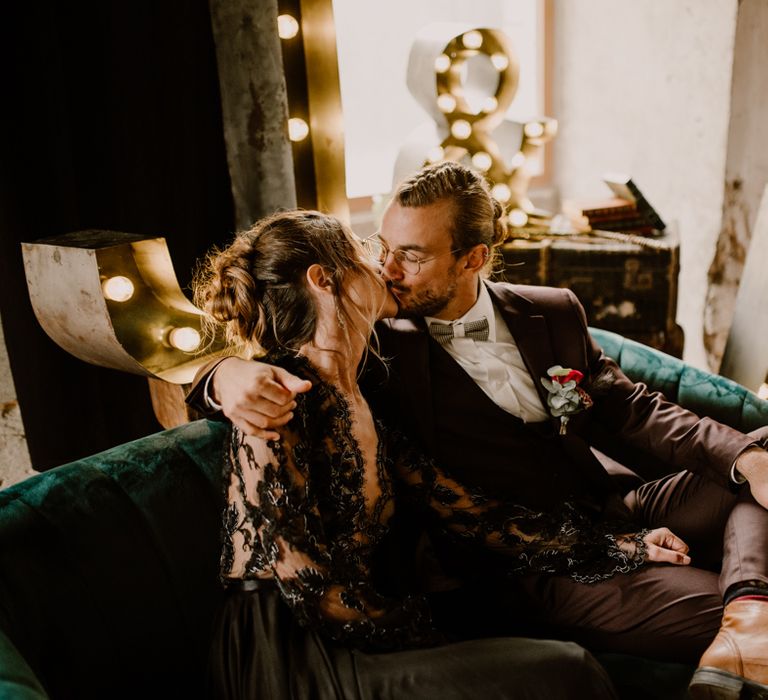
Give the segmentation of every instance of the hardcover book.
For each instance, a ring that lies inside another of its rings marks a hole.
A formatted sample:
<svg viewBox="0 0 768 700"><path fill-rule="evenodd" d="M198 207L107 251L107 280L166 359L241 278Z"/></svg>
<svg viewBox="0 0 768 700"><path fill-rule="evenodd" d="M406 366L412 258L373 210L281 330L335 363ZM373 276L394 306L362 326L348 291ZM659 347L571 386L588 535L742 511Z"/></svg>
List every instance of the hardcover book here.
<svg viewBox="0 0 768 700"><path fill-rule="evenodd" d="M573 217L578 217L585 216L590 218L594 216L607 216L614 217L635 215L637 210L635 202L627 199L617 197L601 200L590 200L586 201L574 200L567 200L563 205L563 209L565 213Z"/></svg>
<svg viewBox="0 0 768 700"><path fill-rule="evenodd" d="M647 220L648 224L659 231L663 231L666 227L664 222L659 215L647 200L629 175L614 173L608 173L603 176L603 180L616 196L625 199L635 202L638 213Z"/></svg>

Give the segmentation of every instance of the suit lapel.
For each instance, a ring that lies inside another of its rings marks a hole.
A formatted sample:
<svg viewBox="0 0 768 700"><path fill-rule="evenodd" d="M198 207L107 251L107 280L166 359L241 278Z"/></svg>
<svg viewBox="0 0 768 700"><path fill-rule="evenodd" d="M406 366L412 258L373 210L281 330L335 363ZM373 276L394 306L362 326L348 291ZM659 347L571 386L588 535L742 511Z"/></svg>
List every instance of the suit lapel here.
<svg viewBox="0 0 768 700"><path fill-rule="evenodd" d="M517 344L527 368L533 377L534 383L544 406L549 411L547 400L548 393L541 383L540 378L547 376L547 369L557 364L551 339L550 329L543 315L533 313L533 303L523 295L515 292L507 286L488 283L489 292L506 322ZM579 423L585 419L585 413L581 412L571 418L568 433L560 438L561 443L598 490L604 495L612 492L613 488L605 470L592 453L587 443L573 431L574 423ZM552 417L551 421L556 431L560 429L560 419Z"/></svg>
<svg viewBox="0 0 768 700"><path fill-rule="evenodd" d="M547 370L556 363L548 325L544 315L533 313L533 301L506 286L491 283L486 283L492 299L504 319L533 380L533 384L545 409L549 412L547 401L547 391L541 383L541 378L547 376ZM556 418L551 419L559 429L560 421Z"/></svg>

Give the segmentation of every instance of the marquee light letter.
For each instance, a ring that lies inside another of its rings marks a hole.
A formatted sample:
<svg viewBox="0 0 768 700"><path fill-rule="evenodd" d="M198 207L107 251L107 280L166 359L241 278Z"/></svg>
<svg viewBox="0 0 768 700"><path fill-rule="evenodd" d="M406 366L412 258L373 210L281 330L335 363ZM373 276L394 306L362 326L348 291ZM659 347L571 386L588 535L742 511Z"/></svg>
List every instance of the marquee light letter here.
<svg viewBox="0 0 768 700"><path fill-rule="evenodd" d="M201 322L203 315L184 295L179 287L164 238L145 238L141 236L107 231L83 231L22 244L25 270L30 297L36 317L47 334L61 347L86 362L180 384L189 383L200 365L224 347L220 339L206 345Z"/></svg>
<svg viewBox="0 0 768 700"><path fill-rule="evenodd" d="M426 164L448 160L462 162L485 174L493 186L493 194L505 205L512 226L525 226L529 221L547 219L547 214L536 210L526 194L533 175L532 165L541 154L544 146L557 132L557 120L544 117L521 123L508 120L505 116L517 92L519 77L519 65L508 37L500 30L441 23L430 25L421 32L414 43L409 59L407 78L408 87L417 101L433 119L433 124L423 124L415 130L401 149L395 168L395 182Z"/></svg>

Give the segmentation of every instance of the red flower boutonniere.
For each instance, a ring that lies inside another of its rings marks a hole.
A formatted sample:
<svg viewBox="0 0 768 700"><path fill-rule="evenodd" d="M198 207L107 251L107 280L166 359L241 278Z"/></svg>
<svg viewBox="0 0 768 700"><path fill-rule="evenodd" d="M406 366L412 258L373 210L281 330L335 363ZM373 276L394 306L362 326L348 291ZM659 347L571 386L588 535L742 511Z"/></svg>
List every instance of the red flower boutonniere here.
<svg viewBox="0 0 768 700"><path fill-rule="evenodd" d="M593 400L586 391L578 386L584 375L580 371L555 365L547 370L548 378L543 377L539 380L549 393L547 400L552 416L560 418L560 434L565 435L568 421L571 415L590 408L593 404Z"/></svg>

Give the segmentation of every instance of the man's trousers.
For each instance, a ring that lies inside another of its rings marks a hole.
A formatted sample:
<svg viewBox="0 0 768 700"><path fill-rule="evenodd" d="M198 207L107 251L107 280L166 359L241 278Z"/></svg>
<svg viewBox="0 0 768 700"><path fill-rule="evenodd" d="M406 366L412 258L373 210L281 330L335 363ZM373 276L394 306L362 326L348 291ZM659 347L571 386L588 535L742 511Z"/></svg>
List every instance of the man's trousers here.
<svg viewBox="0 0 768 700"><path fill-rule="evenodd" d="M733 491L700 475L685 471L643 485L625 497L625 503L641 528L667 527L690 546L691 565L647 564L630 574L618 574L607 580L592 584L580 584L565 576L534 575L522 578L519 593L524 600L515 602L535 611L534 618L558 636L577 640L592 650L613 651L671 660L696 662L717 633L721 623L724 592L733 584L748 581L760 581L768 585L768 512L753 499L747 484ZM762 429L755 437L768 436L768 429Z"/></svg>

